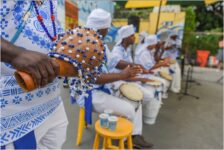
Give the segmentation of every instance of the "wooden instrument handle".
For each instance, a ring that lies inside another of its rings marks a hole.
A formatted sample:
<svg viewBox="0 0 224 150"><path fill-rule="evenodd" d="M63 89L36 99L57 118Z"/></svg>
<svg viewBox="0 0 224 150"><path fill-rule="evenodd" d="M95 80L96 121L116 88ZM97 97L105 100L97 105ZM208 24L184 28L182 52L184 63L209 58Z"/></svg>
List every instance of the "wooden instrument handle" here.
<svg viewBox="0 0 224 150"><path fill-rule="evenodd" d="M38 88L34 80L31 75L25 72L21 71L16 71L14 74L17 81L17 82L22 89L26 92L28 92L33 90L37 88ZM65 77L72 76L77 76L78 73L76 67L75 69L73 65L72 65L67 62L60 60L61 59L51 58L55 60L54 61L59 64L60 69L59 76L67 76Z"/></svg>

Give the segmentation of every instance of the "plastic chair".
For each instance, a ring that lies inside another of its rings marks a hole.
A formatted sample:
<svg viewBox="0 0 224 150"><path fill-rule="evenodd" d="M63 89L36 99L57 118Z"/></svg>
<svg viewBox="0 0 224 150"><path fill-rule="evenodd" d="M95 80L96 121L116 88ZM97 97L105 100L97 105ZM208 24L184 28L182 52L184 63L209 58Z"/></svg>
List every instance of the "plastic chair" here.
<svg viewBox="0 0 224 150"><path fill-rule="evenodd" d="M103 149L124 149L124 139L128 138L127 139L127 145L129 150L132 150L133 147L132 142L132 135L133 125L131 122L124 118L119 117L118 119L117 126L115 131L110 131L110 130L105 128L101 128L100 124L100 120L98 120L95 124L95 129L96 133L94 142L93 147L93 149L98 149L100 140L100 136L103 137ZM112 140L119 140L119 146L112 145Z"/></svg>

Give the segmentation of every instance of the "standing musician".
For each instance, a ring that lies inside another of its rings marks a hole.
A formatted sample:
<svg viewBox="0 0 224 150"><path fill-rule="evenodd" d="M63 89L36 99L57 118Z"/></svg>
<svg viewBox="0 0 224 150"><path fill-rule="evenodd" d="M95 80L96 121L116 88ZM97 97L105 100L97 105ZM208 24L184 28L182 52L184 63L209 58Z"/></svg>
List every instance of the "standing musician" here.
<svg viewBox="0 0 224 150"><path fill-rule="evenodd" d="M1 76L0 84L1 116L1 122L0 143L1 149L61 149L62 146L66 139L66 131L68 122L63 103L61 98L60 91L59 81L56 77L59 72L59 66L46 55L51 48L51 45L55 42L57 35L61 30L57 21L56 20L57 16L56 15L57 1L52 0L44 1L37 0L33 1L24 1L2 0L1 3ZM25 93L17 83L13 75L16 69L31 74L39 88L33 91Z"/></svg>

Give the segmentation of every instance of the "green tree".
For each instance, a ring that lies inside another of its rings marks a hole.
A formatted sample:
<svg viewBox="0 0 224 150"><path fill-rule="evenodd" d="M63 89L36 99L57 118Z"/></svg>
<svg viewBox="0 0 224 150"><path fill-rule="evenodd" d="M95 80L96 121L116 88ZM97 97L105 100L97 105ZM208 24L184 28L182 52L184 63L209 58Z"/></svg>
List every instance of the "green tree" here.
<svg viewBox="0 0 224 150"><path fill-rule="evenodd" d="M184 54L188 53L188 51L190 47L190 41L191 39L190 32L194 32L196 28L196 15L193 7L191 6L190 6L186 8L185 13L186 11L185 24L184 33L183 46Z"/></svg>

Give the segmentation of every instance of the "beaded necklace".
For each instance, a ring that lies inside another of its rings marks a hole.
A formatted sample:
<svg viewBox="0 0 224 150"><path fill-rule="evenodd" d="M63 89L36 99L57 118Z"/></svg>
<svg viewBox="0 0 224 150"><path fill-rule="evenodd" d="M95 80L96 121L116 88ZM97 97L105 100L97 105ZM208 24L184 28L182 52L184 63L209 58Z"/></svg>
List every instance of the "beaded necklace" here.
<svg viewBox="0 0 224 150"><path fill-rule="evenodd" d="M55 18L53 8L53 4L52 0L49 0L50 6L51 19L53 28L53 36L51 36L48 30L43 21L43 17L41 16L39 12L38 7L35 1L32 1L33 5L34 5L35 11L37 15L37 19L40 23L43 29L49 38L53 41L57 40L56 39L57 32L56 34Z"/></svg>

